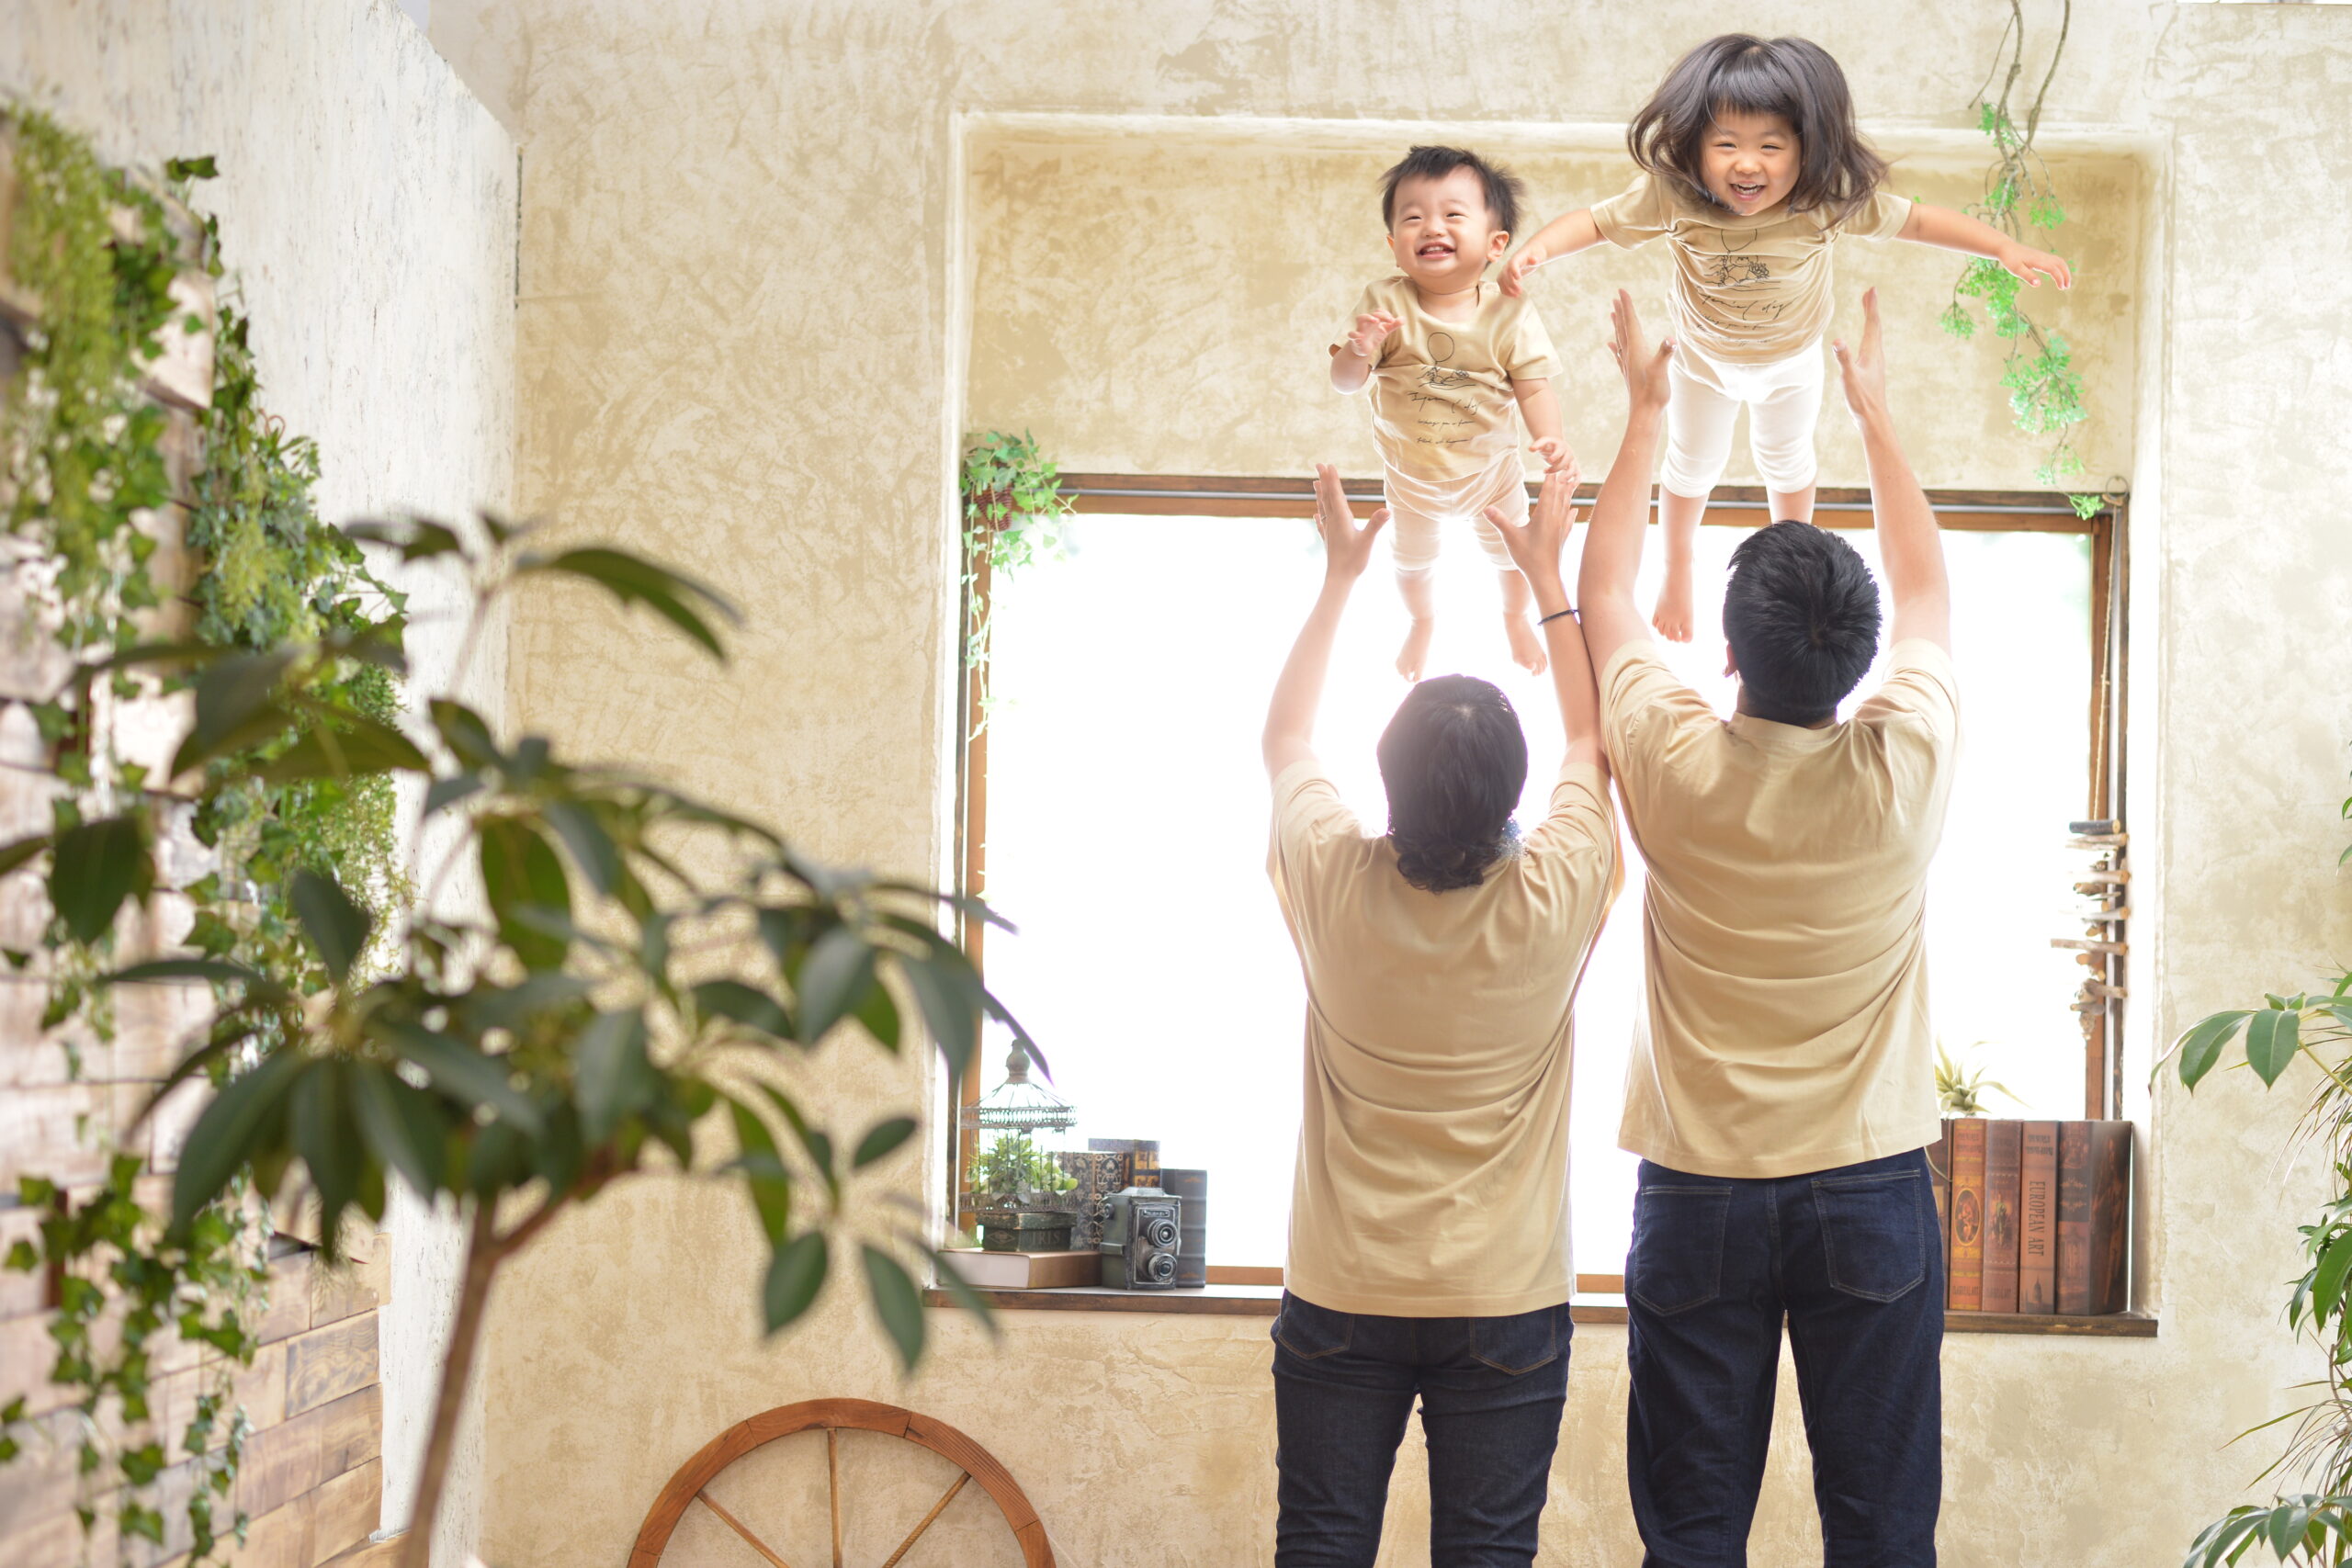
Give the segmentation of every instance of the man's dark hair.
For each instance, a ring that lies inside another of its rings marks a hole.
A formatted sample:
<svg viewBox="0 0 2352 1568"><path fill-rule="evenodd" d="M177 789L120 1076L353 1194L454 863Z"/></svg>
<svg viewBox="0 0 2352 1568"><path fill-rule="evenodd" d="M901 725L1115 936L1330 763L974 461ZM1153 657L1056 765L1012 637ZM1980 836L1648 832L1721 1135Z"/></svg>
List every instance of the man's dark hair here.
<svg viewBox="0 0 2352 1568"><path fill-rule="evenodd" d="M1381 209L1384 227L1393 229L1396 189L1407 179L1440 180L1458 168L1469 167L1479 176L1485 203L1498 231L1517 234L1522 181L1504 168L1488 163L1472 152L1446 146L1417 145L1410 148L1405 158L1384 173L1381 187Z"/></svg>
<svg viewBox="0 0 2352 1568"><path fill-rule="evenodd" d="M1733 552L1723 609L1724 630L1744 690L1743 709L1759 719L1808 726L1830 716L1864 676L1876 653L1881 614L1876 584L1861 557L1849 543L1808 523L1782 521L1758 531Z"/></svg>
<svg viewBox="0 0 2352 1568"><path fill-rule="evenodd" d="M1510 818L1526 780L1529 751L1516 712L1499 687L1472 676L1450 675L1419 682L1400 705L1378 742L1377 755L1389 806L1388 838L1396 852L1398 871L1411 886L1432 893L1478 886L1488 868L1507 852L1512 837Z"/></svg>
<svg viewBox="0 0 2352 1568"><path fill-rule="evenodd" d="M1842 70L1826 50L1805 39L1788 37L1767 40L1747 34L1726 34L1700 44L1679 62L1627 128L1627 146L1635 164L1654 175L1678 181L1705 202L1715 202L1702 178L1702 144L1722 111L1776 115L1789 122L1799 139L1799 169L1788 203L1793 211L1824 209L1839 221L1875 192L1889 166L1864 141L1855 124L1850 95Z"/></svg>

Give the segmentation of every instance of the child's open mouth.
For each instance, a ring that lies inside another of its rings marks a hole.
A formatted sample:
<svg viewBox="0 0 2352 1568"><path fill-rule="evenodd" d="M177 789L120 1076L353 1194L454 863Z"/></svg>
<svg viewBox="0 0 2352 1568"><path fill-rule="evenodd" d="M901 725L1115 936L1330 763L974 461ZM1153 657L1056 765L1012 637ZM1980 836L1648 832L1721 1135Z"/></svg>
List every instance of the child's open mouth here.
<svg viewBox="0 0 2352 1568"><path fill-rule="evenodd" d="M1415 254L1421 260L1443 260L1454 255L1454 248L1451 243L1443 242L1430 242L1419 247Z"/></svg>
<svg viewBox="0 0 2352 1568"><path fill-rule="evenodd" d="M1735 199L1743 202L1748 202L1759 198L1768 187L1763 182L1748 184L1735 181L1728 183L1728 187Z"/></svg>

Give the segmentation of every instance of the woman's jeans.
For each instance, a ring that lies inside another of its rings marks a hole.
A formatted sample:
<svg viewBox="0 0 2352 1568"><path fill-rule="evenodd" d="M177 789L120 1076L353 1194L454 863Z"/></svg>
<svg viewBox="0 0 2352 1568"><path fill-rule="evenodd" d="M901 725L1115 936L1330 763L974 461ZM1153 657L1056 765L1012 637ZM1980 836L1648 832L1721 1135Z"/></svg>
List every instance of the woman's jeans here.
<svg viewBox="0 0 2352 1568"><path fill-rule="evenodd" d="M1565 1400L1572 1326L1566 1303L1501 1317L1414 1318L1351 1314L1322 1308L1286 1292L1274 1325L1279 1488L1276 1568L1371 1568L1376 1558L1394 1457L1418 1395L1427 1445L1430 1498L1430 1561L1434 1568L1525 1568L1532 1562Z"/></svg>
<svg viewBox="0 0 2352 1568"><path fill-rule="evenodd" d="M1627 1265L1631 1388L1627 1424L1630 1492L1648 1568L1733 1568L1743 1564L1769 1443L1784 1317L1810 1445L1826 1568L1932 1568L1941 1480L1939 1368L1945 1292L1942 1249L1925 1151L1782 1179L1735 1179L1686 1175L1644 1161L1639 1169L1633 1244Z"/></svg>

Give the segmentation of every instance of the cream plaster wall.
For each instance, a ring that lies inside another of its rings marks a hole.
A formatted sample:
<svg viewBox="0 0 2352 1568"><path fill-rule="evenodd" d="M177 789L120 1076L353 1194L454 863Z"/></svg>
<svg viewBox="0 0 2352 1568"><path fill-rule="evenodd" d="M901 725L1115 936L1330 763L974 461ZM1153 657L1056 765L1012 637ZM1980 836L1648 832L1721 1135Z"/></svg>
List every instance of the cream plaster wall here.
<svg viewBox="0 0 2352 1568"><path fill-rule="evenodd" d="M959 271L978 117L1002 113L1567 126L1600 148L1675 54L1731 17L1716 6L1238 0L783 4L769 0L440 0L434 30L484 100L503 105L525 148L519 500L577 533L616 534L728 583L755 616L723 677L643 627L554 604L517 624L513 694L523 718L606 755L664 759L680 780L788 825L815 850L921 872L944 860L954 435L967 425L969 279ZM2352 400L2337 336L2352 282L2316 261L2352 160L2332 132L2352 73L2352 17L2339 8L2085 1L2050 112L2056 127L2149 171L2137 230L2118 224L2109 323L2107 441L2135 487L2136 1016L2152 1036L2352 949L2345 896L2328 878L2352 708L2351 566L2333 468ZM1228 1565L1270 1556L1272 1446L1263 1320L1018 1315L997 1346L942 1314L940 1356L902 1386L844 1291L775 1345L753 1332L754 1234L737 1200L684 1181L645 1180L560 1226L511 1271L491 1327L486 1554L503 1565L620 1562L648 1500L681 1458L733 1419L815 1393L896 1398L962 1425L1005 1460L1035 1497L1069 1562ZM2238 1428L2285 1408L2312 1362L2288 1344L2275 1310L2312 1177L2277 1175L2290 1097L2266 1099L2235 1076L2197 1098L2157 1093L2142 1265L2164 1334L2148 1343L1956 1337L1948 1344L1946 1562L1963 1567L2165 1564L2253 1478L2264 1450L2222 1447ZM1775 0L1735 19L1822 39L1847 62L1866 119L1891 147L1958 130L2006 8ZM1622 1495L1623 1333L1582 1334L1543 1560L1596 1566L1634 1560ZM1125 389L1136 422L1170 429L1125 442L1083 408L1034 409L1038 433L1062 453L1215 469L1230 431ZM1792 1397L1756 1529L1755 1562L1794 1564L1816 1551ZM1922 423L1982 433L1994 389L1917 337L1898 339ZM849 1120L930 1098L933 1080L835 1045L820 1093ZM1362 176L1329 193L1283 187L1332 215L1298 284L1357 267ZM1310 368L1330 301L1285 299L1270 266L1250 320ZM1138 118L1126 158L1181 157L1194 134ZM1427 1510L1409 1442L1394 1511L1408 1535ZM1194 288L1140 235L1136 270ZM1068 383L1107 387L1080 355L1057 348ZM1390 1562L1423 1561L1417 1540L1392 1539Z"/></svg>
<svg viewBox="0 0 2352 1568"><path fill-rule="evenodd" d="M219 217L224 254L243 291L270 411L320 445L319 513L331 521L409 508L453 517L511 503L514 442L514 286L516 161L514 142L392 0L19 0L0 7L0 89L46 107L93 136L109 159L156 167L168 156L216 153L221 176L197 188L198 203ZM406 1520L458 1262L448 1234L413 1208L394 1210L393 1292L379 1318L385 1406L385 1518ZM447 690L456 650L447 584L424 576L412 588L412 692ZM473 1543L479 1474L479 1434L461 1461L442 1542L452 1562ZM487 637L461 689L495 716L505 705L504 638Z"/></svg>

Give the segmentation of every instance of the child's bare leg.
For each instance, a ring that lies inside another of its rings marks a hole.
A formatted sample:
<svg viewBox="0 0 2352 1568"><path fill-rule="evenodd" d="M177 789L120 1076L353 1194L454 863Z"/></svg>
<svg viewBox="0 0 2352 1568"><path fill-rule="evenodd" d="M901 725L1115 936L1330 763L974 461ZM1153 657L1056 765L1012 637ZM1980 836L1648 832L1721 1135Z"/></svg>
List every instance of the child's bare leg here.
<svg viewBox="0 0 2352 1568"><path fill-rule="evenodd" d="M1817 490L1817 482L1792 491L1768 491L1770 508L1770 520L1774 522L1788 521L1812 522Z"/></svg>
<svg viewBox="0 0 2352 1568"><path fill-rule="evenodd" d="M1659 513L1665 539L1665 577L1653 615L1653 626L1661 637L1675 642L1690 642L1693 634L1693 580L1696 540L1707 497L1682 497L1660 487Z"/></svg>
<svg viewBox="0 0 2352 1568"><path fill-rule="evenodd" d="M1434 630L1433 570L1426 567L1416 570L1400 570L1396 573L1399 592L1412 622L1396 660L1396 670L1408 682L1419 682L1426 667Z"/></svg>
<svg viewBox="0 0 2352 1568"><path fill-rule="evenodd" d="M1514 568L1498 571L1503 603L1503 617L1513 660L1532 674L1542 675L1549 666L1546 649L1529 615L1534 604L1531 587L1524 576Z"/></svg>

